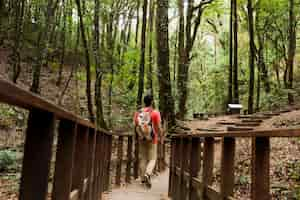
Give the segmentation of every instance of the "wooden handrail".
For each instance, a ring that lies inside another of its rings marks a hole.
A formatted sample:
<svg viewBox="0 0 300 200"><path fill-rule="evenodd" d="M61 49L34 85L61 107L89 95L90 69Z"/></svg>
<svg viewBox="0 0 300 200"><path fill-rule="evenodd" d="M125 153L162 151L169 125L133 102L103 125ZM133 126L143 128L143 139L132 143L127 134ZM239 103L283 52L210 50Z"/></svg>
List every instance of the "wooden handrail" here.
<svg viewBox="0 0 300 200"><path fill-rule="evenodd" d="M234 171L236 138L250 139L252 143L251 172L251 199L256 200L267 200L271 199L270 190L270 138L277 137L300 137L300 128L291 128L289 129L255 130L256 131L231 131L211 133L212 132L206 132L194 134L186 134L174 135L171 137L172 151L170 161L169 196L174 199L206 199L210 200L219 199L233 199L234 191L234 182L235 178ZM220 188L217 190L212 187L213 178L214 154L215 139L222 137L221 164ZM192 152L187 148L192 144Z"/></svg>

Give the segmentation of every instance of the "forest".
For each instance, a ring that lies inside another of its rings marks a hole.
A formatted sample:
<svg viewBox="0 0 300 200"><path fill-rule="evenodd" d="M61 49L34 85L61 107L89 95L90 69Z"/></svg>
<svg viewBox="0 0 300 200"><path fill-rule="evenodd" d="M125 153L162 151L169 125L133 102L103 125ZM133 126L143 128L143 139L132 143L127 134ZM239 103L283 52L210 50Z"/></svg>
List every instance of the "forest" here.
<svg viewBox="0 0 300 200"><path fill-rule="evenodd" d="M167 122L170 129L185 128L183 124L193 121L196 114L223 116L228 113L228 104L242 104L244 115L265 112L272 112L299 105L300 95L300 0L47 0L0 0L0 77L11 82L87 119L101 129L132 131L132 114L143 106L143 96L150 94L154 96L155 107L161 112L163 120ZM4 160L10 160L11 147L18 148L23 145L24 135L20 133L26 128L27 111L0 103L0 173L8 170ZM300 127L300 113L296 113L296 120L293 114L278 122L279 126L287 126ZM299 175L300 162L298 158L296 171L291 172L299 182ZM295 189L299 199L300 186ZM15 134L19 135L20 139L15 140ZM300 144L299 140L295 140L298 148ZM2 192L0 188L0 200Z"/></svg>

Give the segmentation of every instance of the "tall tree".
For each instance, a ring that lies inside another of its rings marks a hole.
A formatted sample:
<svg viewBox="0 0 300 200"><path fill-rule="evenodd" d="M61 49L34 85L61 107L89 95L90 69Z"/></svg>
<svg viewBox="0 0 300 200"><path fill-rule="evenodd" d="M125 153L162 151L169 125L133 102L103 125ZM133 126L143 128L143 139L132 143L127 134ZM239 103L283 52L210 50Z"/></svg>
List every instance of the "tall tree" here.
<svg viewBox="0 0 300 200"><path fill-rule="evenodd" d="M87 102L87 106L89 114L89 117L90 121L94 122L95 121L94 116L92 99L91 90L91 74L90 57L88 43L85 31L86 30L85 27L83 19L83 14L81 6L81 2L80 0L76 0L77 10L79 17L80 28L81 36L85 54L86 64L86 90Z"/></svg>
<svg viewBox="0 0 300 200"><path fill-rule="evenodd" d="M47 63L48 53L49 40L50 40L49 36L49 32L54 25L55 12L58 4L59 0L53 1L55 0L49 0L47 4L47 7L45 21L39 34L37 44L37 53L36 51L37 56L35 61L33 65L33 78L30 90L35 93L39 93L40 81L40 75L42 66L43 66Z"/></svg>
<svg viewBox="0 0 300 200"><path fill-rule="evenodd" d="M156 17L156 34L157 56L158 75L159 85L159 106L162 113L163 120L168 120L171 126L175 124L174 101L172 95L171 82L170 77L169 54L169 48L168 17L168 8L169 4L168 0L157 0Z"/></svg>
<svg viewBox="0 0 300 200"><path fill-rule="evenodd" d="M188 89L187 84L188 86L189 69L191 57L191 53L197 36L199 25L200 27L201 19L202 15L207 5L215 0L208 0L200 1L196 6L194 0L189 0L185 2L187 5L187 9L186 20L184 20L184 0L178 0L179 16L179 27L178 48L179 54L177 80L177 90L179 94L178 113L178 118L183 119L187 111L186 105L188 93Z"/></svg>
<svg viewBox="0 0 300 200"><path fill-rule="evenodd" d="M295 14L295 5L294 0L289 0L289 25L288 36L289 40L288 51L288 58L287 62L288 76L288 81L287 88L291 90L293 89L293 77L294 65L294 61L296 50L296 44L297 40L296 35L296 26L297 24ZM288 100L289 104L293 104L294 103L294 99L293 95L291 91L289 91L288 96Z"/></svg>
<svg viewBox="0 0 300 200"><path fill-rule="evenodd" d="M137 108L139 108L142 104L142 99L144 88L144 80L145 62L145 56L146 42L146 38L147 20L147 10L148 0L144 0L143 3L143 15L142 24L141 43L141 48L140 59L139 78L138 88L137 103Z"/></svg>
<svg viewBox="0 0 300 200"><path fill-rule="evenodd" d="M237 4L237 0L233 0L233 37L234 45L233 43L234 48L233 59L233 103L239 103L239 92L238 73L238 23Z"/></svg>
<svg viewBox="0 0 300 200"><path fill-rule="evenodd" d="M230 18L229 25L230 23L229 32L229 61L228 82L228 104L233 103L233 93L232 89L233 83L232 84L233 78L233 2L234 4L233 0L231 0L230 13Z"/></svg>
<svg viewBox="0 0 300 200"><path fill-rule="evenodd" d="M148 79L147 85L148 83L147 89L149 90L152 95L154 95L153 86L152 74L153 72L153 54L152 50L153 46L153 36L154 36L153 32L153 28L154 22L153 24L154 19L155 5L155 0L150 0L149 5L150 3L149 10L149 32L148 37L149 45L148 50L149 48L149 57L148 66L147 81Z"/></svg>
<svg viewBox="0 0 300 200"><path fill-rule="evenodd" d="M13 33L14 37L13 39L14 41L13 43L12 56L11 55L12 60L11 62L13 71L12 74L11 78L14 83L17 83L17 80L20 74L21 68L21 57L20 52L21 48L21 44L23 36L23 27L24 13L26 0L20 0L22 1L17 1L16 0L15 5L16 3L14 11L15 10L14 34Z"/></svg>
<svg viewBox="0 0 300 200"><path fill-rule="evenodd" d="M95 61L96 71L95 91L95 95L96 115L96 120L97 126L106 129L107 127L106 123L105 123L103 111L102 94L102 83L103 71L101 67L100 43L100 33L99 29L100 25L99 26L100 17L99 19L100 7L100 2L99 0L95 0L94 19L94 30L93 34L94 38L93 49Z"/></svg>
<svg viewBox="0 0 300 200"><path fill-rule="evenodd" d="M253 13L252 0L248 0L247 8L248 10L248 23L249 41L249 73L250 71L249 78L249 85L248 104L248 110L249 114L251 114L255 111L253 109L254 95L255 67L254 63L255 59L255 51L254 34L254 30Z"/></svg>

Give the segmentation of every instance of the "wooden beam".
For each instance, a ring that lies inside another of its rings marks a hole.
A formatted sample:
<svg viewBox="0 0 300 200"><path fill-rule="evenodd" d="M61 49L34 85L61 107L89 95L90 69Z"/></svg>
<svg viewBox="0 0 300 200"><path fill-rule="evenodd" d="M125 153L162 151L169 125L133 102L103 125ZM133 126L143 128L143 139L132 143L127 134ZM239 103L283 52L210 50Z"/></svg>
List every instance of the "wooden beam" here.
<svg viewBox="0 0 300 200"><path fill-rule="evenodd" d="M22 172L19 197L20 200L47 199L46 198L48 191L48 180L50 169L50 165L52 154L52 149L54 134L55 123L54 114L35 109L30 112L26 134L23 163L22 168ZM9 93L14 91L8 91L6 87L6 89Z"/></svg>

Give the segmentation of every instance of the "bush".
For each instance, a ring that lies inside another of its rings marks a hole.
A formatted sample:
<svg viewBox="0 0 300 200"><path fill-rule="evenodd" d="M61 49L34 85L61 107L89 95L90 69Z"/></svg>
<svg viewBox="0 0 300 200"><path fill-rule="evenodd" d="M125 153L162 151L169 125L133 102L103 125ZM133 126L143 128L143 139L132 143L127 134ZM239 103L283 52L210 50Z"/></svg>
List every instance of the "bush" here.
<svg viewBox="0 0 300 200"><path fill-rule="evenodd" d="M4 151L0 151L0 172L4 172L15 168L17 162L16 153L12 151L6 150L2 150Z"/></svg>

